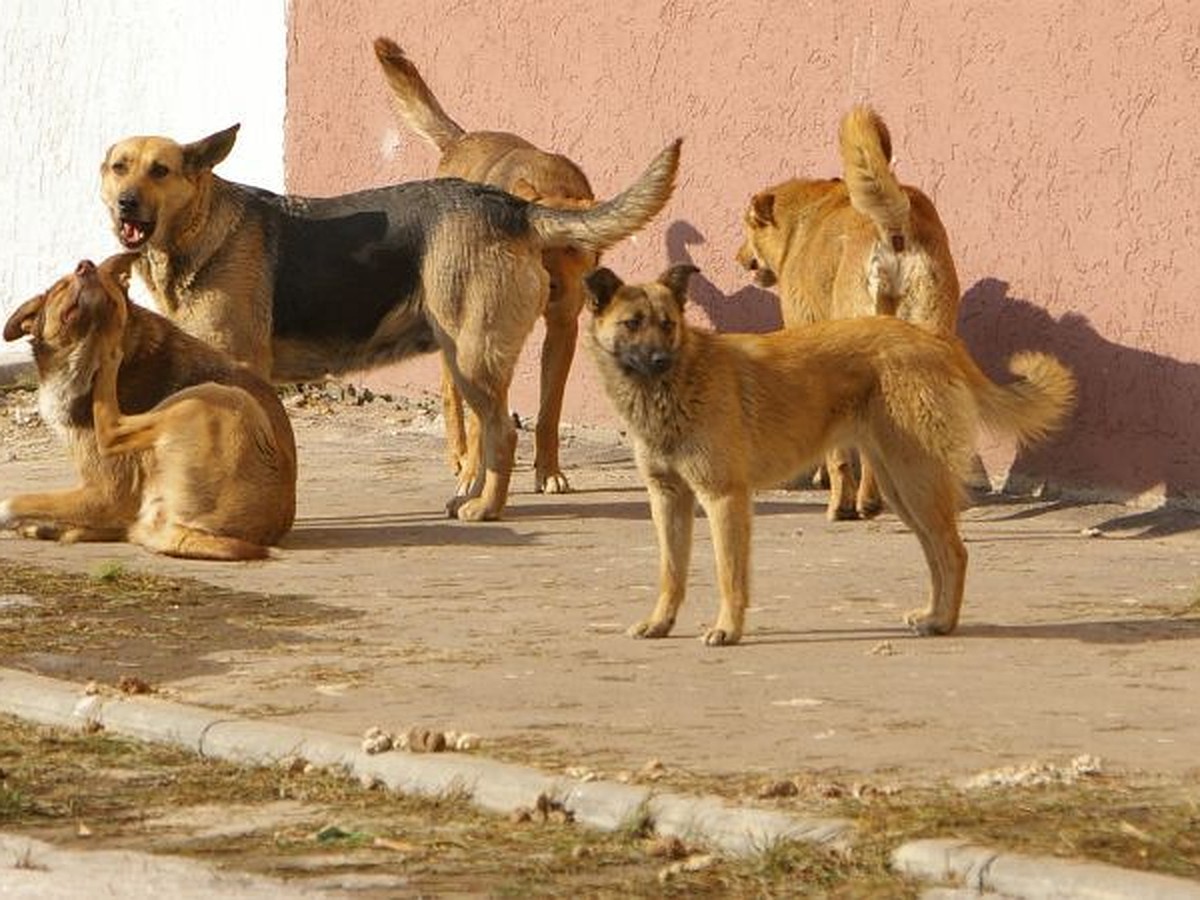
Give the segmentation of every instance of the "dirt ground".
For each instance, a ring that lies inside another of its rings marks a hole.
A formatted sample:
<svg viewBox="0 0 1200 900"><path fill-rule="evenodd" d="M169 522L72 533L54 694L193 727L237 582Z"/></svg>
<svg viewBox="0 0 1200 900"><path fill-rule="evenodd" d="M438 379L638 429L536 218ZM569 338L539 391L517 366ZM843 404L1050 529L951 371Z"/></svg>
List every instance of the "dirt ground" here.
<svg viewBox="0 0 1200 900"><path fill-rule="evenodd" d="M963 512L962 527L971 558L962 625L952 637L914 638L901 626L901 614L923 598L927 576L916 540L889 514L871 523L826 523L820 493L775 491L759 495L754 540L754 604L743 644L709 649L696 638L716 609L710 541L699 521L690 593L671 639L633 641L623 629L648 611L654 596L656 549L646 500L620 434L580 429L571 431L562 454L576 492L558 497L533 494L531 434L523 432L507 521L463 525L441 511L453 487L431 406L311 396L291 399L301 458L299 521L274 560L232 565L165 559L128 545L61 545L0 537L0 560L94 574L111 568L197 579L226 589L217 609L178 604L174 636L157 646L114 642L105 653L30 652L6 663L81 682L130 671L181 701L356 735L375 725L395 730L418 724L474 732L496 748L516 748L608 776L658 759L668 768L711 775L782 775L815 771L914 784L956 779L1037 760L1060 765L1088 753L1108 771L1191 779L1196 773L1200 726L1194 699L1200 686L1200 517L1189 512L994 497ZM65 455L38 420L32 392L0 394L0 496L73 481ZM246 592L261 592L285 628L266 627L263 610L248 612Z"/></svg>

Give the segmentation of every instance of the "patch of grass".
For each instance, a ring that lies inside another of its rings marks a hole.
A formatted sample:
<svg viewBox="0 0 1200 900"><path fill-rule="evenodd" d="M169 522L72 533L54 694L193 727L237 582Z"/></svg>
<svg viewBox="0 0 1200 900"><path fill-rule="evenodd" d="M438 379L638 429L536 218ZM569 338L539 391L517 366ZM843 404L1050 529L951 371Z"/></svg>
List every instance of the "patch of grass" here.
<svg viewBox="0 0 1200 900"><path fill-rule="evenodd" d="M99 581L109 583L116 583L120 582L122 578L126 576L126 571L124 567L121 563L114 561L106 561L98 565L93 573L93 577Z"/></svg>
<svg viewBox="0 0 1200 900"><path fill-rule="evenodd" d="M129 669L122 662L136 662L139 676L149 683L213 671L219 667L208 657L220 651L309 642L308 638L288 626L319 624L355 617L355 612L333 609L296 596L277 596L221 588L193 579L171 578L139 573L118 562L102 563L88 575L0 561L0 594L28 595L34 602L5 610L0 622L0 664L41 671L62 678L116 683Z"/></svg>

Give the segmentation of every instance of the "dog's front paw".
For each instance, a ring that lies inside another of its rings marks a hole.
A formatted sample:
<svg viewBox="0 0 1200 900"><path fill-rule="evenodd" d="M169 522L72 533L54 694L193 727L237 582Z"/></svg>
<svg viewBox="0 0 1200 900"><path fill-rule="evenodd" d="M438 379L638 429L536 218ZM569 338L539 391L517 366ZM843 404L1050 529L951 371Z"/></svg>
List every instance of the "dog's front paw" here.
<svg viewBox="0 0 1200 900"><path fill-rule="evenodd" d="M932 636L949 634L954 630L956 623L948 623L941 621L926 608L911 610L903 619L917 636Z"/></svg>
<svg viewBox="0 0 1200 900"><path fill-rule="evenodd" d="M734 629L718 628L707 629L702 638L705 645L710 646L729 646L738 643L740 640L741 634Z"/></svg>
<svg viewBox="0 0 1200 900"><path fill-rule="evenodd" d="M535 489L537 493L556 494L563 494L571 492L571 488L567 478L562 472L556 471L549 473L538 473L535 478Z"/></svg>
<svg viewBox="0 0 1200 900"><path fill-rule="evenodd" d="M625 631L628 636L636 638L662 638L668 636L673 627L675 619L659 620L651 618L634 624Z"/></svg>
<svg viewBox="0 0 1200 900"><path fill-rule="evenodd" d="M453 500L448 506L448 510L452 506L450 514L462 521L476 522L497 520L501 517L499 512L491 508L484 498L480 497L465 499L455 505Z"/></svg>

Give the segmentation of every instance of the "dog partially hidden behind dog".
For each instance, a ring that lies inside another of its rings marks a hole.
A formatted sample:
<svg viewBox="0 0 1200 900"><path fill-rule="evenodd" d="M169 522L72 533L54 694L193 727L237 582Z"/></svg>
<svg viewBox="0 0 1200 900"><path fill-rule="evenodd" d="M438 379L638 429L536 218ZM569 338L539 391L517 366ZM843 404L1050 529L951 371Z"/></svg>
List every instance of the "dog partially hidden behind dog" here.
<svg viewBox="0 0 1200 900"><path fill-rule="evenodd" d="M916 187L900 184L891 167L891 136L881 117L866 105L852 108L843 119L838 133L844 179L792 179L755 193L744 215L745 239L736 256L761 287L778 289L785 328L816 321L882 314L894 315L946 334L954 334L960 299L959 284L946 232L932 201ZM827 514L830 519L870 518L882 508L869 461L862 464L862 480L856 484L850 455L845 448L834 448L826 461L831 491Z"/></svg>
<svg viewBox="0 0 1200 900"><path fill-rule="evenodd" d="M515 134L492 131L467 131L446 113L412 62L393 40L381 36L374 43L375 53L393 93L396 108L408 127L441 152L436 174L493 185L530 201L559 208L585 209L595 204L592 188L580 167L563 155L542 150ZM599 264L599 253L585 248L567 246L547 248L541 257L551 282L544 316L545 330L540 359L540 399L535 435L535 491L560 494L571 489L559 459L559 428L566 385L577 342L579 316L586 300L582 277ZM442 390L449 456L454 467L468 484L478 463L472 451L477 441L466 438L461 397L449 372L444 366Z"/></svg>
<svg viewBox="0 0 1200 900"><path fill-rule="evenodd" d="M1074 399L1075 380L1067 368L1046 353L1022 353L1008 363L1017 380L998 387L979 370L959 341L887 316L828 321L762 335L719 334L693 329L684 320L686 284L697 268L681 264L648 284L626 285L609 269L598 269L585 279L592 295L591 348L608 395L632 434L639 469L646 483L660 550L659 594L652 615L629 628L634 637L663 637L671 631L685 594L697 500L710 521L720 595L720 613L703 638L708 645L735 644L743 635L749 596L752 490L779 484L834 446L856 445L875 468L883 497L919 540L931 571L929 605L908 614L907 623L920 634L947 634L957 627L968 557L957 528L962 476L971 458L978 425L1015 436L1023 443L1035 441L1060 426Z"/></svg>
<svg viewBox="0 0 1200 900"><path fill-rule="evenodd" d="M481 426L481 465L472 483L449 500L448 511L462 520L498 519L506 506L517 432L508 411L507 396L520 350L547 302L549 278L541 260L549 247L598 253L643 227L668 202L678 166L679 140L664 149L635 183L617 196L588 209L554 209L525 201L492 187L454 179L410 182L329 198L285 196L223 180L212 171L233 148L237 126L185 145L163 137L129 137L109 148L101 167L101 192L122 246L140 254L135 266L160 309L184 329L247 364L259 375L277 381L307 380L397 362L415 354L440 350L454 381Z"/></svg>
<svg viewBox="0 0 1200 900"><path fill-rule="evenodd" d="M22 304L7 321L3 334L7 341L29 336L39 379L39 406L42 418L65 439L82 483L76 489L17 495L0 502L0 525L32 537L68 541L130 541L167 555L212 560L261 559L291 528L295 514L297 465L295 443L288 417L274 389L253 373L155 313L130 303L125 289L135 254L120 254L97 265L85 260L47 291Z"/></svg>

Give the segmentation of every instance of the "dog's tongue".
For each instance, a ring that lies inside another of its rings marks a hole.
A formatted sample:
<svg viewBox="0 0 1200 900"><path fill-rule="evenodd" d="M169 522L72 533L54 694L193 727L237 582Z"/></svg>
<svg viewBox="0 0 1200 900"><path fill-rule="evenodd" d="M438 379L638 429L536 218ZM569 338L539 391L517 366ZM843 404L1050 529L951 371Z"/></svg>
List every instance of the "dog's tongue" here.
<svg viewBox="0 0 1200 900"><path fill-rule="evenodd" d="M123 220L120 225L120 235L123 242L132 245L137 244L143 241L145 237L145 232L140 224L129 220Z"/></svg>

